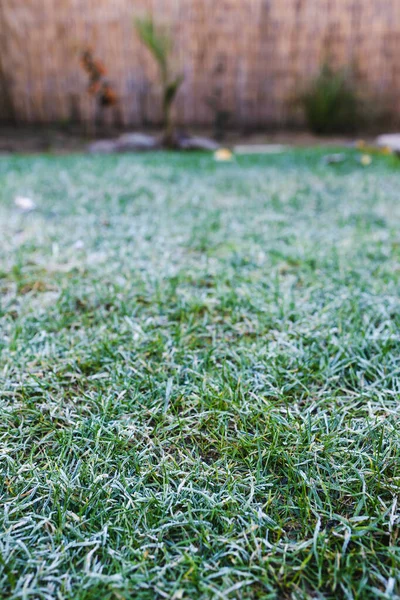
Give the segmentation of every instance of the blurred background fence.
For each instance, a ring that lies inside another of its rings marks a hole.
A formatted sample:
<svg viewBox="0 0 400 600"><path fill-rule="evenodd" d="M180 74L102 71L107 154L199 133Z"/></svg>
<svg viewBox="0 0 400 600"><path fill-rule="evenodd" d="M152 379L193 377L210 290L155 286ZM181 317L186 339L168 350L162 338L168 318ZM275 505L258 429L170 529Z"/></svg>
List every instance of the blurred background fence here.
<svg viewBox="0 0 400 600"><path fill-rule="evenodd" d="M4 118L14 117L19 122L58 122L79 121L90 123L96 117L96 103L87 92L87 81L79 63L79 52L89 44L107 69L107 75L119 97L118 105L109 110L109 120L132 126L156 123L161 119L157 71L151 56L139 42L133 26L134 17L152 14L155 21L169 24L172 28L176 58L186 76L175 106L178 123L204 126L212 122L217 111L230 113L232 123L246 126L302 124L302 115L297 100L308 80L316 74L327 57L338 66L352 67L358 89L384 114L395 118L400 111L400 0L0 0L0 111Z"/></svg>

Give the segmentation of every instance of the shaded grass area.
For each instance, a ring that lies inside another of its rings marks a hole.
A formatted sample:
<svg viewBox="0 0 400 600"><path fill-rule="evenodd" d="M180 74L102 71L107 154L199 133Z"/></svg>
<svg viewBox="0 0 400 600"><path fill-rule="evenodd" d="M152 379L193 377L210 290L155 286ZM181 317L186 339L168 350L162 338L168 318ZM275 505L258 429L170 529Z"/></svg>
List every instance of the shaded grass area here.
<svg viewBox="0 0 400 600"><path fill-rule="evenodd" d="M400 485L399 348L400 169L392 158L375 158L371 168L361 168L351 150L345 163L328 167L321 161L323 150L298 150L278 156L241 157L231 164L215 164L210 156L162 154L112 157L19 157L0 160L1 402L0 406L2 526L0 542L0 598L127 599L245 598L262 599L398 598L400 593L399 496ZM15 195L30 195L38 205L37 211L21 215L12 203Z"/></svg>

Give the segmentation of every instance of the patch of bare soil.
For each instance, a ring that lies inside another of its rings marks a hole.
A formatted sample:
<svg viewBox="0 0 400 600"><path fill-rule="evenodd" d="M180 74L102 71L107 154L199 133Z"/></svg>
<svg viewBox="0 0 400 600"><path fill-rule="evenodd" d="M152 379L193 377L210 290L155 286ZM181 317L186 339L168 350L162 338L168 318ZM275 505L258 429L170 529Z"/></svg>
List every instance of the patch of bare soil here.
<svg viewBox="0 0 400 600"><path fill-rule="evenodd" d="M65 131L60 128L40 127L20 127L0 126L0 154L19 153L28 154L42 152L50 152L58 154L79 152L86 151L87 145L94 140L86 135L83 128L76 127ZM256 145L279 144L297 147L319 146L337 146L348 145L354 139L343 137L317 137L308 132L294 131L254 132L247 134L233 131L227 133L221 144L230 147L237 145ZM202 136L212 137L212 131L205 129L191 130L190 134ZM121 130L102 132L99 138L111 138L125 132ZM368 136L364 139L368 140Z"/></svg>

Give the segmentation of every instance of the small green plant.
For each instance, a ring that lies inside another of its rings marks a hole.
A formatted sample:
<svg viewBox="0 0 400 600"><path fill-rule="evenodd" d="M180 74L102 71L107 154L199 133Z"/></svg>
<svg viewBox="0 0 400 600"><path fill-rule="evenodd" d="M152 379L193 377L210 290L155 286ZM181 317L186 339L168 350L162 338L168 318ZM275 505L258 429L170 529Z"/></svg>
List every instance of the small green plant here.
<svg viewBox="0 0 400 600"><path fill-rule="evenodd" d="M2 61L2 57L0 53L0 121L8 121L14 123L16 122L15 111L14 107L13 100L9 87L9 83L3 68Z"/></svg>
<svg viewBox="0 0 400 600"><path fill-rule="evenodd" d="M314 133L321 134L350 133L355 130L359 122L359 101L353 88L348 75L345 71L335 71L329 64L325 63L317 77L303 96L302 101L309 127Z"/></svg>
<svg viewBox="0 0 400 600"><path fill-rule="evenodd" d="M231 118L231 113L224 108L223 99L223 82L222 80L226 72L226 59L225 55L221 55L218 59L212 73L211 81L215 83L211 87L211 94L205 99L212 112L213 116L213 122L214 136L216 140L221 141L225 138L227 128L229 125Z"/></svg>
<svg viewBox="0 0 400 600"><path fill-rule="evenodd" d="M211 95L207 99L207 103L211 110L213 114L213 134L214 138L218 141L223 141L226 135L226 132L231 116L230 112L223 109L221 101L221 94L218 89L215 89Z"/></svg>
<svg viewBox="0 0 400 600"><path fill-rule="evenodd" d="M175 74L171 64L172 42L170 32L165 28L154 24L152 17L147 17L135 21L136 30L141 40L151 53L156 61L159 68L162 87L162 105L163 113L164 143L168 146L173 146L175 143L174 126L172 116L172 106L184 78L182 74Z"/></svg>

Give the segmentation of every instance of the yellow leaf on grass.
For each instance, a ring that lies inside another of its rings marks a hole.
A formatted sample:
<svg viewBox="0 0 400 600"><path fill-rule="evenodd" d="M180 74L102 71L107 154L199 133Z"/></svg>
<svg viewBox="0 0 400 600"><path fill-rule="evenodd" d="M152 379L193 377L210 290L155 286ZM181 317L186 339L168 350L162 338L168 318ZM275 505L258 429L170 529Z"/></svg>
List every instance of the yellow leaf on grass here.
<svg viewBox="0 0 400 600"><path fill-rule="evenodd" d="M233 153L228 149L223 148L218 150L214 153L214 159L217 161L228 161L232 160L233 156Z"/></svg>
<svg viewBox="0 0 400 600"><path fill-rule="evenodd" d="M361 156L360 161L361 165L363 166L367 166L371 165L372 161L372 160L371 156L365 154Z"/></svg>

